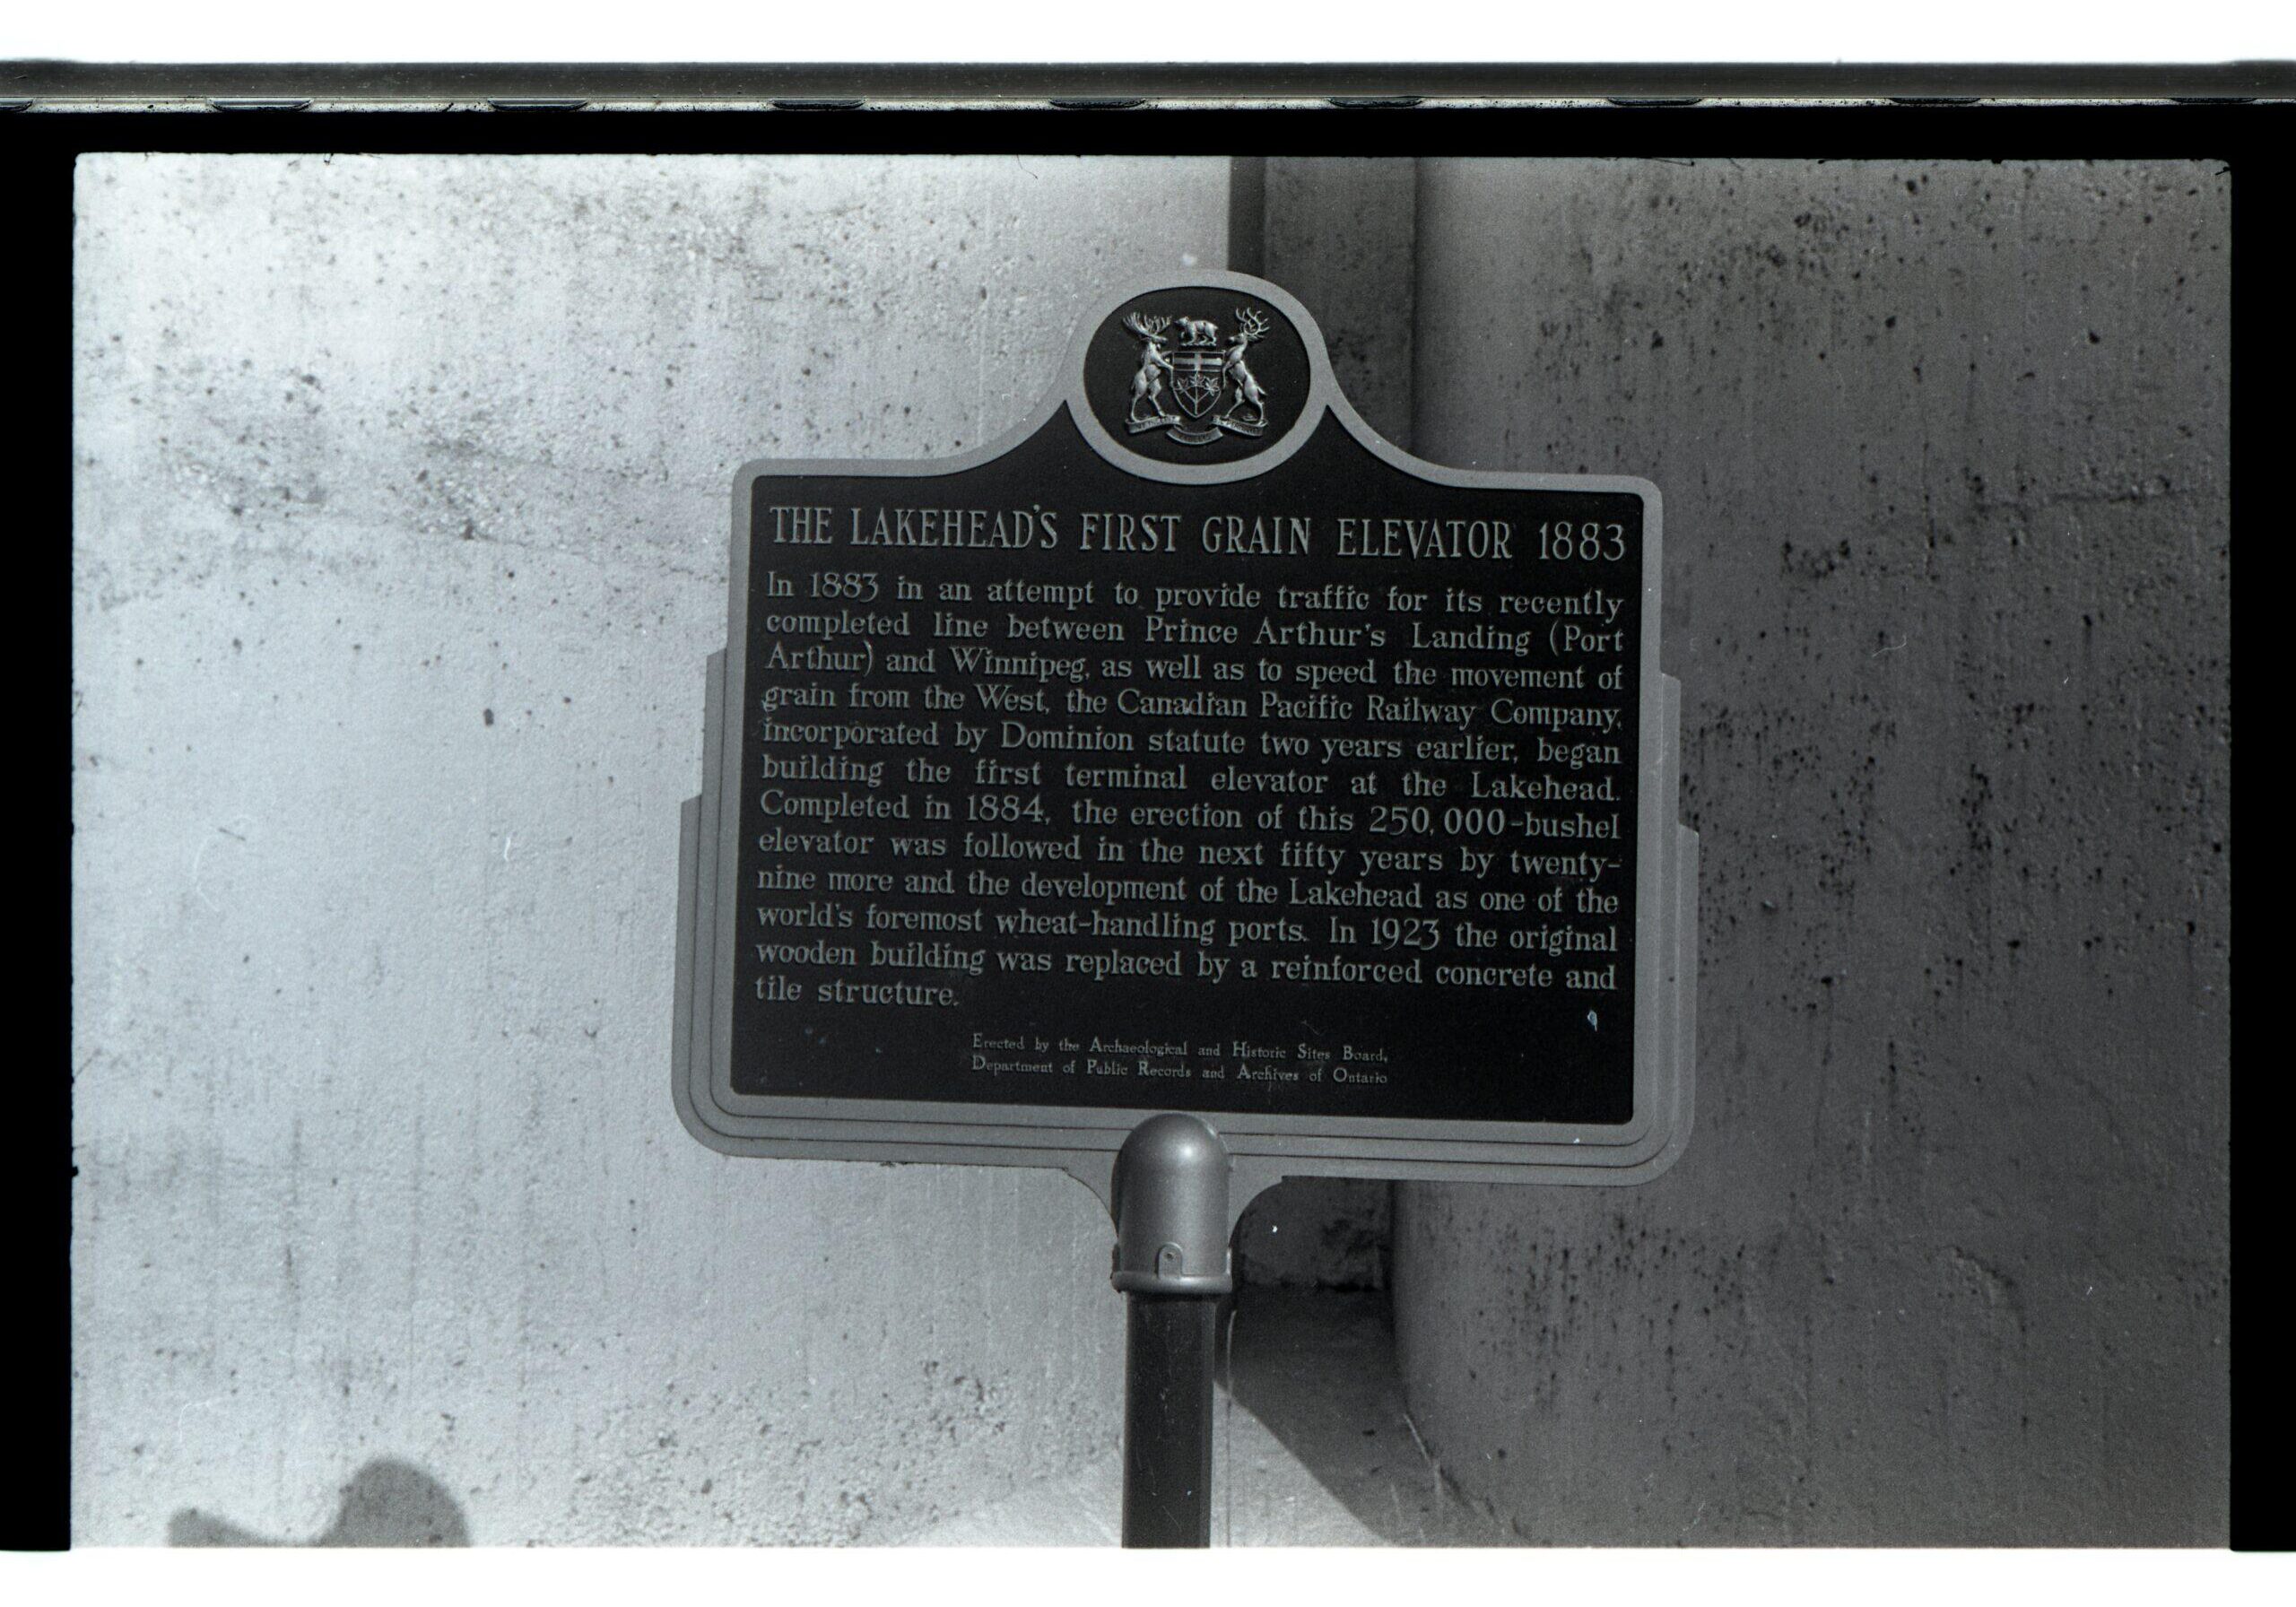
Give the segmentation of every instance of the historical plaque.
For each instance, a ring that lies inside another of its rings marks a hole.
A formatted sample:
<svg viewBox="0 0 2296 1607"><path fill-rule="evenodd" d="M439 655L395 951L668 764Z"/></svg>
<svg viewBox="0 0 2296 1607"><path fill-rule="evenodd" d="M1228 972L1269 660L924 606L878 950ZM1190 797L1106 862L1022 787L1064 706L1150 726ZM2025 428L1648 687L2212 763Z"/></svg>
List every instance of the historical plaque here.
<svg viewBox="0 0 2296 1607"><path fill-rule="evenodd" d="M680 1111L704 1142L743 1154L1062 1165L1104 1191L1110 1156L1144 1118L1178 1110L1213 1123L1251 1188L1288 1172L1626 1183L1665 1167L1690 1128L1695 837L1674 822L1676 687L1658 671L1660 506L1646 481L1455 470L1417 460L1376 436L1339 394L1309 312L1273 283L1205 273L1115 296L1081 328L1052 395L1004 442L948 461L752 463L735 482L728 650L710 662L702 795L688 805L676 1082Z"/></svg>

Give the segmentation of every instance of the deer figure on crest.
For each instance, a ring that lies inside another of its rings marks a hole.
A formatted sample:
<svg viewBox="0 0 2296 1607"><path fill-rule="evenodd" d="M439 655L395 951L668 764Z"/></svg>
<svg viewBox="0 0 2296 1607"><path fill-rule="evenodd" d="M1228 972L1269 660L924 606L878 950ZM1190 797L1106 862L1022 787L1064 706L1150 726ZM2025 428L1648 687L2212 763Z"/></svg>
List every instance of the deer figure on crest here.
<svg viewBox="0 0 2296 1607"><path fill-rule="evenodd" d="M1166 317L1146 317L1135 311L1126 316L1124 326L1142 342L1142 362L1132 381L1127 421L1131 434L1181 421L1163 405L1164 378L1173 373L1173 363L1163 344L1164 333L1172 320Z"/></svg>
<svg viewBox="0 0 2296 1607"><path fill-rule="evenodd" d="M1245 360L1249 345L1268 334L1270 325L1266 316L1248 308L1236 309L1236 335L1224 354L1224 376L1236 387L1236 400L1216 420L1221 426L1246 435L1259 435L1267 424L1266 393Z"/></svg>

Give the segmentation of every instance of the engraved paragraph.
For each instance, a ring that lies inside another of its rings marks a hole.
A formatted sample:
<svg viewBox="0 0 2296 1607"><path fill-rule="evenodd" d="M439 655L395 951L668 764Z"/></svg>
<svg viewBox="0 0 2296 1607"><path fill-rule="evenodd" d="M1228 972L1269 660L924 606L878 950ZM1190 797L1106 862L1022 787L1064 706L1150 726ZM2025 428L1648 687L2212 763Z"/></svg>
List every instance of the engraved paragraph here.
<svg viewBox="0 0 2296 1607"><path fill-rule="evenodd" d="M939 1012L964 1002L969 978L1038 977L1070 990L1115 983L1297 984L1304 997L1384 986L1565 996L1596 1018L1626 996L1639 605L1635 534L1616 522L1481 518L916 507L889 505L759 508L743 829L761 856L743 912L744 992L817 1010ZM1128 1075L1321 1075L1320 1052L1222 1044L1215 1060L1180 1035L1058 1040L987 1030L970 1035L974 1068L993 1074L1091 1072L1102 1058ZM1370 1046L1355 1070L1375 1078L1387 1047ZM1346 577L1296 585L1269 568Z"/></svg>

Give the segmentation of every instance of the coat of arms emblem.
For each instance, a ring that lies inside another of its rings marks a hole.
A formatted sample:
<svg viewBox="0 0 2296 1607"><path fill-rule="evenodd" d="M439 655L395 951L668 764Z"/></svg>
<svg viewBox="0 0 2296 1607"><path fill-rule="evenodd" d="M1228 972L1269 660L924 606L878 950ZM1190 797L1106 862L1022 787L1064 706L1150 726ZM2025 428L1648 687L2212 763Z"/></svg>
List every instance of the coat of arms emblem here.
<svg viewBox="0 0 2296 1607"><path fill-rule="evenodd" d="M1267 394L1246 360L1249 346L1269 333L1268 316L1247 307L1234 311L1234 334L1223 336L1217 323L1207 319L1127 314L1124 326L1141 342L1141 363L1132 380L1127 427L1132 434L1167 430L1170 439L1193 447L1218 440L1224 432L1248 437L1262 436L1267 425ZM1177 413L1166 404L1167 380Z"/></svg>

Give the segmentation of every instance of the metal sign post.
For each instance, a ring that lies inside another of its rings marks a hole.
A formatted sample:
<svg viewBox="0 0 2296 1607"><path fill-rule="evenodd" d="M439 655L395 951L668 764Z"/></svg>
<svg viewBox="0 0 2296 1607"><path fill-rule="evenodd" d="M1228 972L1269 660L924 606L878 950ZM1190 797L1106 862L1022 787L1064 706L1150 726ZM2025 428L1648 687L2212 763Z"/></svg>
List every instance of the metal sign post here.
<svg viewBox="0 0 2296 1607"><path fill-rule="evenodd" d="M1154 1116L1133 1132L1116 1159L1112 1200L1117 1235L1112 1283L1127 1300L1122 1541L1129 1548L1208 1546L1217 1307L1233 1289L1229 1230L1229 1158L1216 1134L1195 1116L1174 1113Z"/></svg>
<svg viewBox="0 0 2296 1607"><path fill-rule="evenodd" d="M1213 1308L1230 1286L1229 1235L1251 1196L1288 1175L1613 1185L1651 1178L1679 1156L1691 1131L1697 837L1677 824L1679 689L1660 669L1661 504L1646 480L1455 468L1421 461L1378 437L1338 391L1313 317L1279 285L1206 271L1114 291L1081 326L1051 394L1003 441L947 461L751 463L736 476L726 649L709 660L702 793L685 807L674 1097L693 1135L729 1155L1060 1168L1094 1189L1118 1229L1114 1282L1128 1300L1125 1540L1138 1546L1206 1543Z"/></svg>

